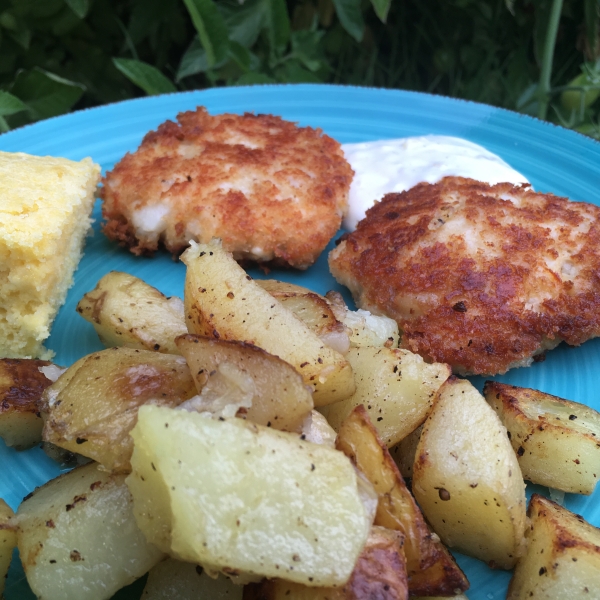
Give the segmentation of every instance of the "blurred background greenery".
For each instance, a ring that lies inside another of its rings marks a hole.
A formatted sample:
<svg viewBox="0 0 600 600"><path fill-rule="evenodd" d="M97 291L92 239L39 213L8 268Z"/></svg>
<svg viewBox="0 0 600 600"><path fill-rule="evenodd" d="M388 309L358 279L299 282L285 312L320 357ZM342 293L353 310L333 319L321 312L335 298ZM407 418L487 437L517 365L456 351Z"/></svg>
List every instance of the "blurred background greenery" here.
<svg viewBox="0 0 600 600"><path fill-rule="evenodd" d="M73 110L149 94L211 87L279 82L322 82L414 90L483 102L537 116L600 139L600 0L14 0L0 0L0 131Z"/></svg>

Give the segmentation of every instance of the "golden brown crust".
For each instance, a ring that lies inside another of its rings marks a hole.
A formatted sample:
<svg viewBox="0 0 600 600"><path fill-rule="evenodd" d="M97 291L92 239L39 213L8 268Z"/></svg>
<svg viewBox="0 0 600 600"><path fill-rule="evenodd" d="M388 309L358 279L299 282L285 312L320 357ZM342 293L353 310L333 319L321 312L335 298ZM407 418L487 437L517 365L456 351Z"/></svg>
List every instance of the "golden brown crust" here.
<svg viewBox="0 0 600 600"><path fill-rule="evenodd" d="M344 588L344 600L367 600L371 599L392 600L404 600L408 598L408 587L406 571L406 560L404 554L401 550L402 544L402 536L397 532L374 527L365 548L357 560L352 576Z"/></svg>
<svg viewBox="0 0 600 600"><path fill-rule="evenodd" d="M467 578L448 549L441 542L437 542L437 546L439 553L436 562L428 568L409 574L408 580L409 590L412 597L421 597L425 596L438 597L449 597L457 595L457 592L463 592L469 589L470 584Z"/></svg>
<svg viewBox="0 0 600 600"><path fill-rule="evenodd" d="M403 333L402 345L432 361L449 363L458 373L493 374L505 372L513 366L530 362L533 356L564 341L571 345L577 345L600 334L600 208L591 204L576 202L549 194L536 193L526 187L505 183L492 186L469 179L449 177L434 185L423 183L401 194L389 194L367 212L367 218L330 253L330 268L336 279L350 288L359 306L396 319Z"/></svg>
<svg viewBox="0 0 600 600"><path fill-rule="evenodd" d="M51 362L34 359L0 359L0 413L17 412L23 413L27 412L37 414L39 413L39 402L43 392L53 382L40 371L40 367L51 366Z"/></svg>
<svg viewBox="0 0 600 600"><path fill-rule="evenodd" d="M212 116L202 107L194 111L179 113L177 123L168 121L146 135L138 151L125 156L103 180L103 215L107 222L104 227L105 235L130 248L134 254L151 254L162 245L175 255L185 249L190 239L205 243L215 236L221 238L224 247L238 259L279 262L303 269L312 264L338 229L347 208L348 192L353 173L338 143L317 129L298 127L273 115L227 114Z"/></svg>

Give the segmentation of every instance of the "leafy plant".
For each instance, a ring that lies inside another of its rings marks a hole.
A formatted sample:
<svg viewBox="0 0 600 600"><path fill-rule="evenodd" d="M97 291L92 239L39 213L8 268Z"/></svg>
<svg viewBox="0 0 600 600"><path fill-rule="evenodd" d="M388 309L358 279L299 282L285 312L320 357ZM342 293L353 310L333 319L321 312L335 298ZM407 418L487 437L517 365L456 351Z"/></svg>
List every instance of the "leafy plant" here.
<svg viewBox="0 0 600 600"><path fill-rule="evenodd" d="M153 0L0 0L0 131L71 110L143 95L210 87L267 83L324 82L417 90L488 103L548 119L600 139L600 0L395 0Z"/></svg>

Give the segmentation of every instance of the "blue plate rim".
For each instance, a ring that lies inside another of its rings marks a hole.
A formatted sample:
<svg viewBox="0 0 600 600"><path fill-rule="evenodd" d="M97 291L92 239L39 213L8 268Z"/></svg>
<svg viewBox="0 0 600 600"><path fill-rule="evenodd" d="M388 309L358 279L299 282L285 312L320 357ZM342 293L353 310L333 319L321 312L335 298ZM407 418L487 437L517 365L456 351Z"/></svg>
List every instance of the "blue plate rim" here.
<svg viewBox="0 0 600 600"><path fill-rule="evenodd" d="M178 97L191 97L195 95L228 94L234 95L245 90L270 89L329 89L334 90L347 89L359 92L409 95L447 102L474 106L483 109L490 109L499 114L515 117L546 128L553 129L560 134L575 135L580 141L591 144L600 152L600 140L596 140L579 132L525 113L472 100L412 90L344 84L291 83L282 84L265 83L253 85L208 88L193 90L186 90L120 100L96 106L84 108L24 125L15 129L0 134L0 143L15 134L41 125L50 125L65 119L70 119L74 116L88 114L93 111L105 110L126 105L133 105L140 103L147 105L149 101Z"/></svg>

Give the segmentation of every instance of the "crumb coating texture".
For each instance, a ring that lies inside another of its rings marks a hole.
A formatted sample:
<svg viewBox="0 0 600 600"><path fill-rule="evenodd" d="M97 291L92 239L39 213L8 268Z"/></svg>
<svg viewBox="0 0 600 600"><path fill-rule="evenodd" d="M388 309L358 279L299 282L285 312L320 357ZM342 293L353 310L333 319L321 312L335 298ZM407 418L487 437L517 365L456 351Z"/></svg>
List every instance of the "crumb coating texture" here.
<svg viewBox="0 0 600 600"><path fill-rule="evenodd" d="M571 345L578 345L600 334L600 208L594 205L536 192L527 187L504 183L491 186L469 179L450 177L435 185L423 183L401 194L389 194L371 209L356 230L332 251L329 258L331 271L338 281L350 288L359 306L395 319L403 333L401 346L418 353L429 360L448 363L457 373L489 375L506 372L509 368L531 364L534 356L564 341Z"/></svg>
<svg viewBox="0 0 600 600"><path fill-rule="evenodd" d="M101 169L88 158L78 162L60 158L33 156L21 153L0 153L0 356L14 358L34 357L49 358L52 353L43 347L44 340L49 336L51 324L73 281L73 274L81 258L84 240L91 224L90 214L93 207L95 191Z"/></svg>
<svg viewBox="0 0 600 600"><path fill-rule="evenodd" d="M340 144L317 129L303 128L273 115L233 114L211 115L200 106L196 111L180 113L176 122L168 121L146 135L137 151L127 154L104 179L102 191L105 234L128 248L135 254L153 254L161 245L175 255L183 251L191 240L206 244L213 238L220 238L225 249L233 253L234 258L265 262L273 261L304 269L313 262L336 232L347 209L348 194L353 172L343 155Z"/></svg>

